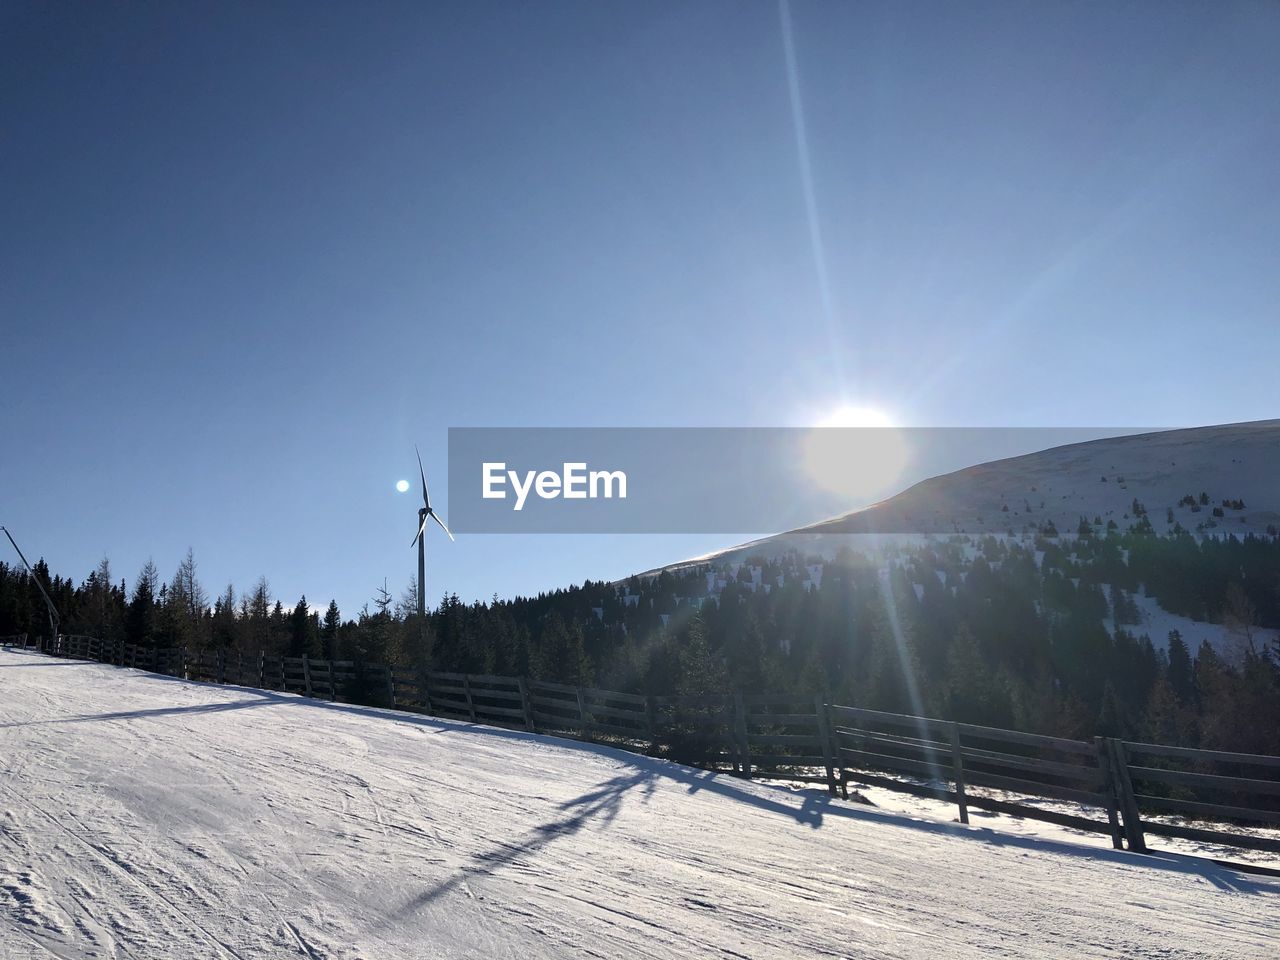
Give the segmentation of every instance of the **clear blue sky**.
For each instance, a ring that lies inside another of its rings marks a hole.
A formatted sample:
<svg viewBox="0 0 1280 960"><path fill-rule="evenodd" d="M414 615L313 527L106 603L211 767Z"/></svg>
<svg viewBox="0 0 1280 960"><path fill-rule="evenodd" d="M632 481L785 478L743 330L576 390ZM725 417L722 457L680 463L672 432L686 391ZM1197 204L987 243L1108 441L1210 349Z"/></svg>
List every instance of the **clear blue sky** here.
<svg viewBox="0 0 1280 960"><path fill-rule="evenodd" d="M481 425L787 425L808 423L842 402L873 407L911 425L1185 425L1275 417L1280 336L1280 5L1260 2L1011 3L794 3L788 56L782 12L769 2L593 2L530 4L3 4L0 18L0 520L57 570L83 578L104 553L130 585L149 556L167 579L190 544L209 592L265 574L284 602L337 600L352 615L385 577L397 595L413 574L414 500L392 486L415 472L412 444L421 444L445 512L446 428ZM428 597L454 589L466 600L622 575L725 543L725 537L476 537L431 546Z"/></svg>

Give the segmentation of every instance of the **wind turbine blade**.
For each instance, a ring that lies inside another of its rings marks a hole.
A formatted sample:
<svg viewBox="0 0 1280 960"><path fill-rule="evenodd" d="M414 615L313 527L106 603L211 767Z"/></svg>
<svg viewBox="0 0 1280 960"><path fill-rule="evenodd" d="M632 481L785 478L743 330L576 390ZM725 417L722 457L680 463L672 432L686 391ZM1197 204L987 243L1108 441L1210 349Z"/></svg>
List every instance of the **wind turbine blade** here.
<svg viewBox="0 0 1280 960"><path fill-rule="evenodd" d="M427 523L427 518L425 515L416 536L411 541L411 547L418 542L418 541L424 534Z"/></svg>
<svg viewBox="0 0 1280 960"><path fill-rule="evenodd" d="M425 508L430 510L430 505L427 484L419 451L415 444L415 452L419 463L424 503Z"/></svg>
<svg viewBox="0 0 1280 960"><path fill-rule="evenodd" d="M433 511L428 515L435 520L449 537L451 541L457 542L449 529L436 513Z"/></svg>

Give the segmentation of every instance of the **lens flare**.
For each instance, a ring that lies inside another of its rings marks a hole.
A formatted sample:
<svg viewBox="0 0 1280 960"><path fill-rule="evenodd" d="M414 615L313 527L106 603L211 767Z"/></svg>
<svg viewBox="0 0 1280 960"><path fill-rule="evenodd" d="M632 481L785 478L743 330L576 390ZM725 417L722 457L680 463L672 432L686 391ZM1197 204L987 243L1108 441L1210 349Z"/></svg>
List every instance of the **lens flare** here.
<svg viewBox="0 0 1280 960"><path fill-rule="evenodd" d="M897 492L894 488L908 462L908 451L903 435L884 411L872 408L843 406L831 413L806 434L802 444L801 460L805 473L812 482L826 491L865 501Z"/></svg>

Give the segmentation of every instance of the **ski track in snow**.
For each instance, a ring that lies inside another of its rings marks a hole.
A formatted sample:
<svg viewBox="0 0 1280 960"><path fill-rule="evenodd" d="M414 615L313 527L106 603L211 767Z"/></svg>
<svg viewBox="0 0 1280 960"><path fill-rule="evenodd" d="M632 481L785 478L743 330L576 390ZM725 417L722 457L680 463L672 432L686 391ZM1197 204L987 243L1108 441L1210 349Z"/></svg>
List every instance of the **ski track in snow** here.
<svg viewBox="0 0 1280 960"><path fill-rule="evenodd" d="M1063 957L1194 958L1274 957L1280 937L1280 881L1170 855L1150 858L868 809L809 791L768 787L599 747L468 724L315 701L257 690L190 683L128 670L6 651L0 653L0 958L333 958L746 957Z"/></svg>

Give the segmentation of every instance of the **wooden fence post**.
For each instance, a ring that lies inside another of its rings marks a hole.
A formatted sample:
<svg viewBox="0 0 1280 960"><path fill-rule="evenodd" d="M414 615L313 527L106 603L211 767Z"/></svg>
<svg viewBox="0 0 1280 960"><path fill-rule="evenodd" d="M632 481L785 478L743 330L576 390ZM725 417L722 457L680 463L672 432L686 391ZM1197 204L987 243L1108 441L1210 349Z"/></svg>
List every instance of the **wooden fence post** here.
<svg viewBox="0 0 1280 960"><path fill-rule="evenodd" d="M748 731L746 717L745 701L740 691L735 691L733 695L734 719L734 737L738 759L737 765L741 775L748 779L751 779L751 762Z"/></svg>
<svg viewBox="0 0 1280 960"><path fill-rule="evenodd" d="M312 682L309 657L304 653L301 658L302 662L304 682L304 694L307 698L313 696Z"/></svg>
<svg viewBox="0 0 1280 960"><path fill-rule="evenodd" d="M387 675L387 689L388 701L392 709L397 709L395 690L395 679L394 668L391 664L386 667ZM336 679L331 665L331 689L332 699L336 699Z"/></svg>
<svg viewBox="0 0 1280 960"><path fill-rule="evenodd" d="M579 717L580 735L582 739L589 740L590 736L588 728L587 713L585 707L583 689L580 687L576 687L576 700Z"/></svg>
<svg viewBox="0 0 1280 960"><path fill-rule="evenodd" d="M260 647L258 658L258 688L266 689L265 670L265 651Z"/></svg>
<svg viewBox="0 0 1280 960"><path fill-rule="evenodd" d="M524 718L525 728L528 732L536 732L534 719L527 681L525 677L519 676L517 681Z"/></svg>
<svg viewBox="0 0 1280 960"><path fill-rule="evenodd" d="M953 721L950 725L950 733L953 773L959 813L959 819L962 824L968 824L969 820L963 768L963 759L959 726Z"/></svg>
<svg viewBox="0 0 1280 960"><path fill-rule="evenodd" d="M1143 828L1134 790L1129 772L1127 751L1122 741L1114 738L1107 738L1112 762L1116 775L1125 836L1130 851L1145 853L1146 849Z"/></svg>
<svg viewBox="0 0 1280 960"><path fill-rule="evenodd" d="M430 671L423 667L420 674L420 689L423 708L427 715L434 715L433 707L429 691Z"/></svg>
<svg viewBox="0 0 1280 960"><path fill-rule="evenodd" d="M1107 812L1113 849L1124 850L1123 833L1119 818L1119 803L1120 791L1117 774L1110 753L1106 738L1095 735L1094 740L1098 766L1103 778L1103 787L1107 797Z"/></svg>
<svg viewBox="0 0 1280 960"><path fill-rule="evenodd" d="M471 722L476 722L476 714L470 680L470 676L464 673L463 680L467 711Z"/></svg>
<svg viewBox="0 0 1280 960"><path fill-rule="evenodd" d="M652 695L645 695L645 710L647 730L650 740L650 755L658 756L659 748L658 728L654 701Z"/></svg>
<svg viewBox="0 0 1280 960"><path fill-rule="evenodd" d="M825 769L829 792L833 797L837 791L835 752L831 734L830 720L825 697L820 695L815 698L815 716L825 763Z"/></svg>

